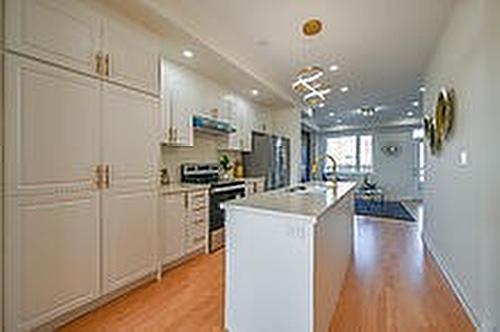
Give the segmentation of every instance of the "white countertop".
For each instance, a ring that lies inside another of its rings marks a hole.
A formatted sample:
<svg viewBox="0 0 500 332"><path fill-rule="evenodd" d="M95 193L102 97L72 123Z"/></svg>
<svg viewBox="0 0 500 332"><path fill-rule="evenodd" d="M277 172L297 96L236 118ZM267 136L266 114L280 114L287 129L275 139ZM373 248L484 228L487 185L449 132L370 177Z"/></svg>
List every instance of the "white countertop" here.
<svg viewBox="0 0 500 332"><path fill-rule="evenodd" d="M166 185L162 185L160 188L160 193L163 194L168 194L182 192L188 192L202 190L209 190L210 186L209 185L201 184L197 184L177 183L173 183Z"/></svg>
<svg viewBox="0 0 500 332"><path fill-rule="evenodd" d="M338 182L336 190L333 189L320 182L308 182L310 183L296 185L283 189L276 190L258 194L245 198L230 201L224 204L229 207L244 207L269 211L274 212L279 212L316 218L339 201L356 187L357 182ZM289 188L293 188L305 185L306 190L293 192L289 192Z"/></svg>
<svg viewBox="0 0 500 332"><path fill-rule="evenodd" d="M265 181L265 177L246 177L242 178L245 182L254 182Z"/></svg>

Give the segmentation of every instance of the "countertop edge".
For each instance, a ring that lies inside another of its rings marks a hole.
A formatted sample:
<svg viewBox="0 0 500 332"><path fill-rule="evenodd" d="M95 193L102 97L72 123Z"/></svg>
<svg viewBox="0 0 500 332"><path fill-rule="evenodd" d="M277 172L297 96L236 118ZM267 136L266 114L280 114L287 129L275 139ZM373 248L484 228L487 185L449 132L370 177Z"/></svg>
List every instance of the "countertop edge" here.
<svg viewBox="0 0 500 332"><path fill-rule="evenodd" d="M241 204L236 201L231 202L231 201L224 203L225 207L241 209L256 211L262 212L270 214L277 213L284 215L298 217L304 217L310 219L312 219L316 221L329 210L333 208L357 187L358 182L354 181L348 181L348 189L345 190L340 197L337 198L334 202L320 210L319 212L314 214L308 213L289 212L281 210L274 210L270 208L266 207L260 207Z"/></svg>

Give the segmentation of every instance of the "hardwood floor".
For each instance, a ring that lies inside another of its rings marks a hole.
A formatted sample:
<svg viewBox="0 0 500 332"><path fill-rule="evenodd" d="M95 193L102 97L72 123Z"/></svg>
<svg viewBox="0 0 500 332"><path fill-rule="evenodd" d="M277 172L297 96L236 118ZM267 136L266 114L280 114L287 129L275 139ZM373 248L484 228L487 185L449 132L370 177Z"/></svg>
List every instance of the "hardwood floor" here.
<svg viewBox="0 0 500 332"><path fill-rule="evenodd" d="M151 282L84 316L63 327L60 331L97 331L101 332L130 331L158 332L162 331L183 332L223 332L223 268L224 252L220 249L217 253L210 255L202 255L164 274L161 282Z"/></svg>
<svg viewBox="0 0 500 332"><path fill-rule="evenodd" d="M358 218L356 224L354 255L337 308L332 320L331 332L385 332L394 331L409 332L416 331L463 332L474 331L473 327L430 256L421 243L418 231L420 227L394 223L386 223L367 218ZM223 250L211 255L203 255L165 274L161 282L147 284L99 309L80 318L63 327L60 331L147 331L218 332L223 331Z"/></svg>
<svg viewBox="0 0 500 332"><path fill-rule="evenodd" d="M421 242L417 225L378 222L367 218L358 218L355 237L353 258L332 322L331 331L361 331L365 332L386 331L418 332L425 331L454 332L475 330L432 258Z"/></svg>

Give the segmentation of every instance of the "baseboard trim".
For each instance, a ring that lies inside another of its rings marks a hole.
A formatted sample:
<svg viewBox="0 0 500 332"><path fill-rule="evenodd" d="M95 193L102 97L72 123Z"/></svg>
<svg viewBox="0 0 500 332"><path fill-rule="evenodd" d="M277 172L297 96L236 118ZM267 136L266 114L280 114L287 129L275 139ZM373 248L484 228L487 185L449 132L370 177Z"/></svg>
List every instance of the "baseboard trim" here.
<svg viewBox="0 0 500 332"><path fill-rule="evenodd" d="M484 329L477 315L467 299L464 293L460 284L454 277L450 272L445 263L443 258L439 254L436 249L432 242L424 233L422 237L424 244L436 263L442 274L451 288L456 297L459 301L475 328L479 332L483 332L490 331Z"/></svg>

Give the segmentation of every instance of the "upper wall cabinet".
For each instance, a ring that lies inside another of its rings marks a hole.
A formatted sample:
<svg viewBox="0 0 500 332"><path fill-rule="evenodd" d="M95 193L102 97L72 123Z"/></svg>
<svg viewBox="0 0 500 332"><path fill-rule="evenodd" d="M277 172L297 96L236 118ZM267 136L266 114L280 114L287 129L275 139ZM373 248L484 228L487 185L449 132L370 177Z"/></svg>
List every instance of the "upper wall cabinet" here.
<svg viewBox="0 0 500 332"><path fill-rule="evenodd" d="M100 50L101 36L101 20L98 14L94 12L81 2L74 0L6 0L5 6L6 10L6 47L9 49L86 73L97 74L98 69L98 54Z"/></svg>
<svg viewBox="0 0 500 332"><path fill-rule="evenodd" d="M72 0L6 0L6 47L11 50L74 70L102 78L149 93L159 94L159 40L135 23L116 17L105 17L88 7L84 1Z"/></svg>
<svg viewBox="0 0 500 332"><path fill-rule="evenodd" d="M107 18L104 22L104 68L106 76L112 81L137 88L138 89L156 94L159 92L159 42L157 38L143 29L125 20L117 19L111 20Z"/></svg>
<svg viewBox="0 0 500 332"><path fill-rule="evenodd" d="M200 98L196 98L192 92L193 89L183 69L172 63L164 60L161 64L161 79L162 85L161 97L163 142L169 145L182 146L193 146L193 128L192 121L193 109L197 108L201 102Z"/></svg>

